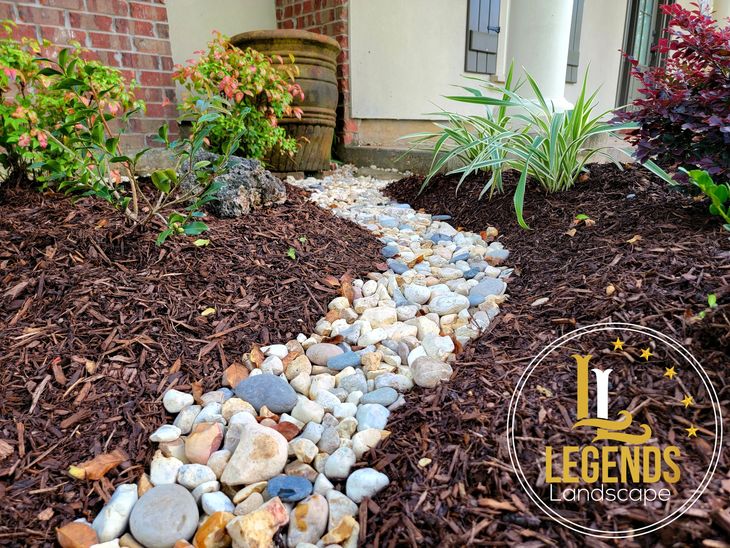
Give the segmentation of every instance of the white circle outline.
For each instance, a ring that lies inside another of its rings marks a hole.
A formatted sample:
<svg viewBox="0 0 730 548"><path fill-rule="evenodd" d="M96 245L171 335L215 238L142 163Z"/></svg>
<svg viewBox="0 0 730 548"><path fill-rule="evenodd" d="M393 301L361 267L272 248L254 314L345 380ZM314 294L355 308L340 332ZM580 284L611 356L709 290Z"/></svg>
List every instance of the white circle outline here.
<svg viewBox="0 0 730 548"><path fill-rule="evenodd" d="M535 356L520 377L510 402L507 425L508 447L511 464L518 479L529 498L545 513L561 524L575 532L601 538L621 539L644 535L655 531L673 522L689 510L696 502L706 489L719 463L722 447L723 428L718 396L708 376L697 359L677 341L654 329L635 324L620 322L606 322L585 326L565 334L550 343ZM587 527L572 522L545 504L529 484L518 459L514 436L517 405L527 381L533 372L550 353L572 340L586 334L610 330L623 330L643 334L658 339L682 356L692 367L700 378L711 399L716 432L712 459L705 475L694 493L677 509L654 524L624 531L608 531Z"/></svg>

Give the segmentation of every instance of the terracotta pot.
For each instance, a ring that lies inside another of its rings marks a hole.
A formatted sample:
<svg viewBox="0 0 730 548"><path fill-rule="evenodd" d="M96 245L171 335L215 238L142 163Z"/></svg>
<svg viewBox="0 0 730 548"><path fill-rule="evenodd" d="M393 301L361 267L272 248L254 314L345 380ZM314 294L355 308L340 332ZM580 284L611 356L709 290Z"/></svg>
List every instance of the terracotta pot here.
<svg viewBox="0 0 730 548"><path fill-rule="evenodd" d="M295 81L302 86L305 97L303 101L298 99L292 104L300 107L303 112L302 118L288 117L280 120L280 125L286 129L288 135L297 140L299 148L294 157L275 151L265 160L271 170L279 172L307 171L320 171L328 169L336 121L336 109L338 101L338 89L336 73L337 59L340 49L336 40L326 36L305 31L284 29L246 32L231 37L231 44L243 49L249 47L269 56L279 55L286 60L292 54L300 73Z"/></svg>

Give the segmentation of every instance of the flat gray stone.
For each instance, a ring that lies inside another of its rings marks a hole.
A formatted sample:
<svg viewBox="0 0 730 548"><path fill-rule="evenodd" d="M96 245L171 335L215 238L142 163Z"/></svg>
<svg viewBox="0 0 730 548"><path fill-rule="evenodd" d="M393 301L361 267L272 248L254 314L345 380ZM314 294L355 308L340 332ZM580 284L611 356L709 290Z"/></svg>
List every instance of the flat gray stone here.
<svg viewBox="0 0 730 548"><path fill-rule="evenodd" d="M178 484L168 484L155 487L146 492L135 505L132 511L129 523L131 533L137 541L148 548L171 548L178 539L190 540L197 529L199 516L198 507L193 497L188 490Z"/></svg>
<svg viewBox="0 0 730 548"><path fill-rule="evenodd" d="M271 411L275 413L289 413L297 403L298 399L296 393L286 380L271 374L262 374L249 377L238 384L235 388L236 396L248 402L259 412L262 406L266 406Z"/></svg>

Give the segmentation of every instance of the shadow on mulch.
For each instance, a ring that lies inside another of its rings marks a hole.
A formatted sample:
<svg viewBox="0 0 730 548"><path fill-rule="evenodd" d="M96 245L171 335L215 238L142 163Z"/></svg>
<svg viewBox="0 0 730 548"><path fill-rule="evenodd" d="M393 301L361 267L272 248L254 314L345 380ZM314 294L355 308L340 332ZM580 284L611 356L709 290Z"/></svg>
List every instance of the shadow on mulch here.
<svg viewBox="0 0 730 548"><path fill-rule="evenodd" d="M455 178L437 177L422 195L416 196L423 180L414 176L391 184L386 191L391 197L434 214L452 214L453 224L478 233L491 225L500 229L500 239L512 253L507 264L516 268L509 285L510 298L488 332L459 356L452 381L433 391L416 390L408 395L408 404L391 416L391 436L374 451L375 467L390 475L391 485L373 501L360 506L362 531L366 546L565 545L605 546L618 543L578 535L548 519L527 497L512 472L506 444L507 410L514 386L527 364L547 343L577 327L604 321L625 321L653 327L682 342L698 358L708 372L723 405L726 432L730 394L727 377L730 342L730 247L728 236L706 212L706 206L671 190L632 165L622 172L612 165L593 165L590 177L566 193L548 195L528 189L525 217L533 230L521 230L515 221L511 195L499 195L490 201L477 199L483 182L472 176L454 197ZM729 461L726 451L707 491L689 513L658 532L619 543L637 546L722 545L730 533L728 494ZM598 502L574 508L574 518L588 526L641 527L647 514L613 512ZM658 406L640 413L662 435L684 435L682 423L668 424L674 412ZM683 465L693 474L708 461L706 444L699 443ZM699 322L691 319L706 308L709 293L717 294L718 306ZM532 407L545 407L548 418L561 417L547 397L533 400ZM588 215L596 224L571 226L576 214ZM554 379L544 379L547 389L565 381L564 371L556 372ZM432 458L432 463L420 468L418 460ZM541 306L530 306L539 298L550 299ZM575 227L573 237L565 233Z"/></svg>
<svg viewBox="0 0 730 548"><path fill-rule="evenodd" d="M288 186L288 203L238 219L209 221L211 246L197 249L189 239L170 240L163 248L155 247L153 231L122 236L125 229L120 215L97 201L83 200L74 206L64 197L6 188L0 206L0 438L11 445L12 453L0 461L0 544L37 545L54 543L55 527L79 517L92 517L117 483L136 481L152 454L147 435L166 420L160 397L170 387L189 391L192 381L203 380L206 389L219 388L223 369L249 351L253 343L285 342L300 332L310 333L338 290L323 282L327 275L339 277L349 271L355 278L383 267L379 241L368 232L308 202L303 191ZM67 467L120 447L130 459L99 482L78 482L65 475ZM200 313L211 306L216 314L204 316ZM296 249L295 261L286 254L290 247Z"/></svg>

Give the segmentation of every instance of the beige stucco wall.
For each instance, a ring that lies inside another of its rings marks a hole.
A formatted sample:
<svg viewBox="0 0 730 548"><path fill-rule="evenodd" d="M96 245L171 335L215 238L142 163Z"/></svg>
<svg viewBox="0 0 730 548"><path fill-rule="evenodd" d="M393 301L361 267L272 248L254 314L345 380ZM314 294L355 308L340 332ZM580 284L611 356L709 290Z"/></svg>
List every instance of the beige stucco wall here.
<svg viewBox="0 0 730 548"><path fill-rule="evenodd" d="M352 110L353 119L426 120L433 118L428 113L438 110L436 105L445 106L463 113L478 112L478 107L450 102L441 97L455 92L454 84L473 85L466 77L479 76L463 72L466 34L467 0L419 0L417 10L412 0L350 0L350 23ZM581 40L580 75L590 63L589 89L601 88L599 94L599 109L608 110L615 106L627 0L598 1L590 0L585 3ZM397 123L379 124L374 121L360 124L359 140L361 144L393 145L392 136L397 130ZM501 27L498 60L498 74L492 79L501 80L511 57L506 49L506 38L509 31L509 0L503 0L499 22ZM568 100L574 100L580 90L576 85L566 84L565 95ZM402 122L404 133L424 124Z"/></svg>
<svg viewBox="0 0 730 548"><path fill-rule="evenodd" d="M229 36L245 31L276 28L275 0L169 0L165 3L167 7L173 63L181 64L194 56L193 52L204 48L215 30Z"/></svg>
<svg viewBox="0 0 730 548"><path fill-rule="evenodd" d="M579 94L584 73L588 68L588 91L599 89L598 95L599 107L601 112L611 109L616 106L617 91L622 58L621 50L623 45L627 0L597 1L587 0L584 4L584 8L580 38L579 79L576 84L566 84L565 97L573 103Z"/></svg>

